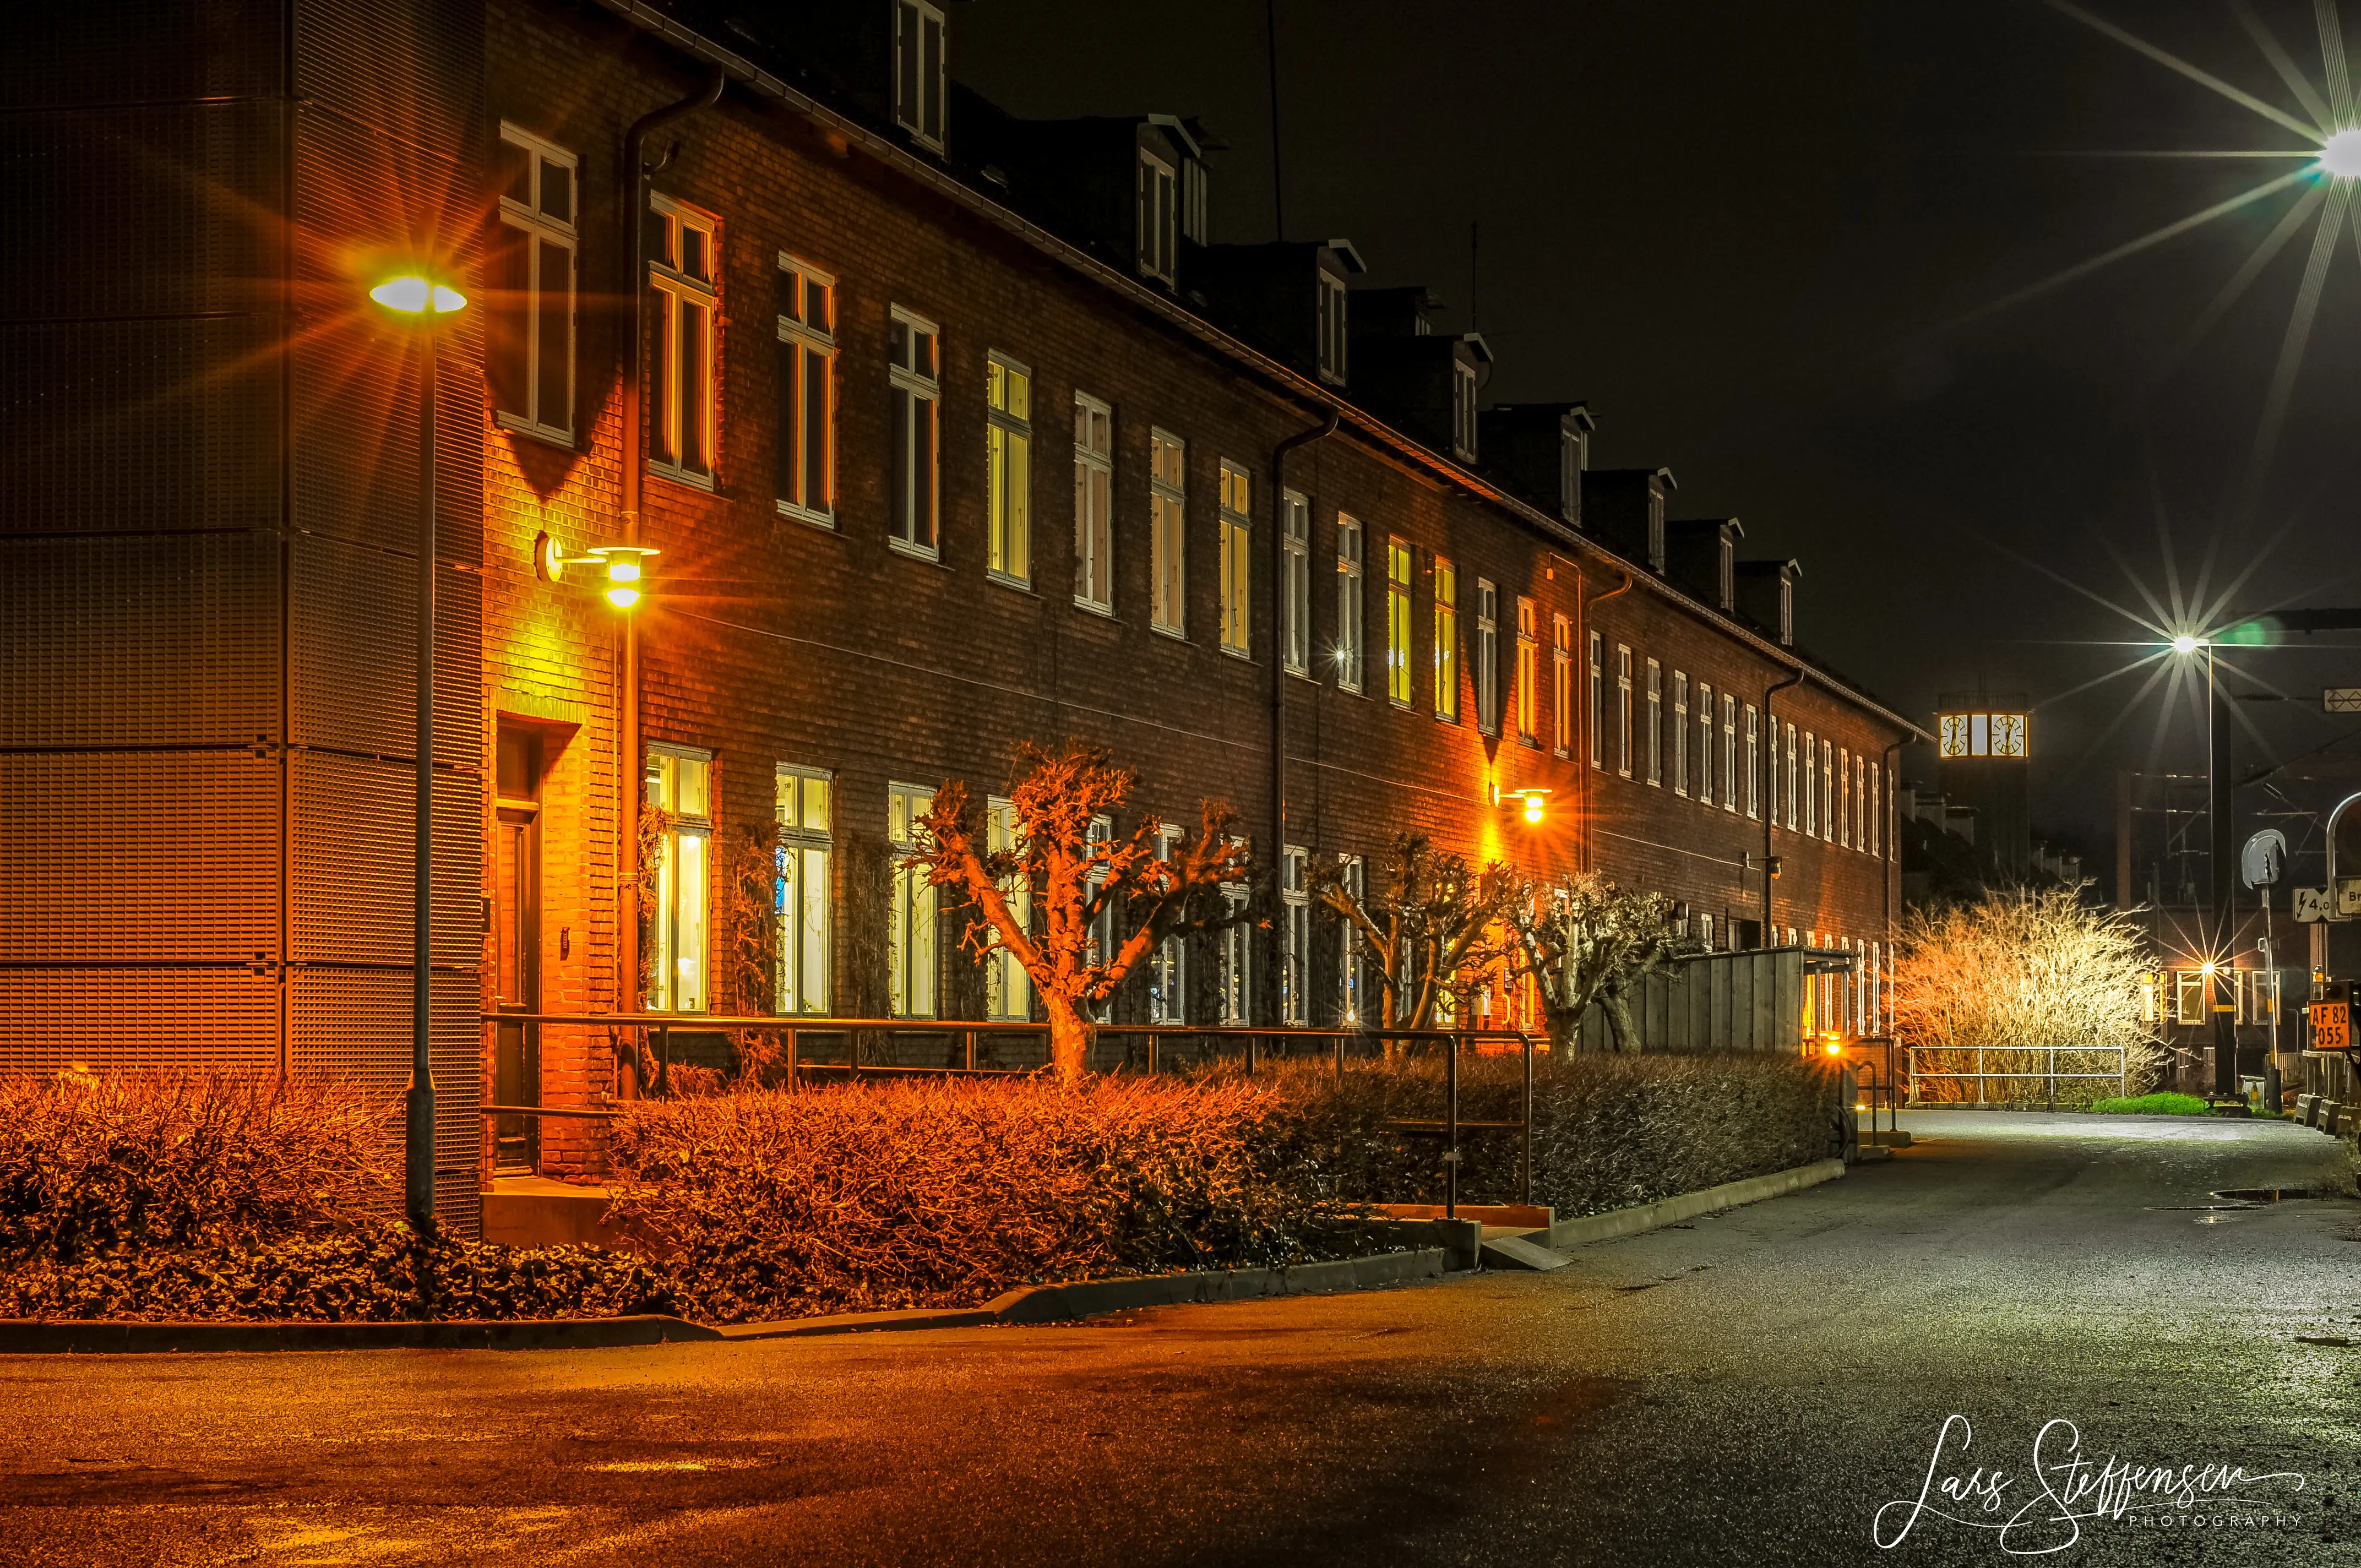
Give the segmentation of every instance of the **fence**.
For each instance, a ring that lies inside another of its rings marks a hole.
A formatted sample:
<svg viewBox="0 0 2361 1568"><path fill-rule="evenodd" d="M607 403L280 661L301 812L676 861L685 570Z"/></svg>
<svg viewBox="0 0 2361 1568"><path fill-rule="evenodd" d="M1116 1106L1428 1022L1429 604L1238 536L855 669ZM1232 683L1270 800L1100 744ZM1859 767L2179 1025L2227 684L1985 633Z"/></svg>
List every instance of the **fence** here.
<svg viewBox="0 0 2361 1568"><path fill-rule="evenodd" d="M1852 970L1854 955L1839 950L1789 947L1702 954L1679 960L1647 977L1628 999L1640 1049L1647 1052L1762 1051L1793 1052L1802 1047L1808 1033L1807 1011L1814 977ZM1608 1049L1611 1042L1604 1008L1595 1003L1583 1017L1580 1049Z"/></svg>
<svg viewBox="0 0 2361 1568"><path fill-rule="evenodd" d="M2045 1081L2047 1110L2055 1111L2059 1081L2113 1080L2120 1095L2128 1096L2128 1048L2121 1046L2079 1046L2075 1047L1904 1047L1909 1061L1909 1102L1914 1105L1935 1103L1962 1103L1966 1101L1928 1101L1919 1091L1920 1080L1947 1081L1976 1080L1976 1105L1991 1103L1987 1086L1993 1080L2036 1080ZM2056 1069L2059 1054L2113 1056L2116 1064L2114 1072L2060 1072ZM2045 1055L2043 1071L1987 1070L1989 1056ZM1971 1056L1975 1064L1973 1071L1938 1071L1920 1066L1921 1058Z"/></svg>
<svg viewBox="0 0 2361 1568"><path fill-rule="evenodd" d="M1531 1035L1515 1029L1331 1029L1215 1025L1104 1025L1095 1026L1090 1062L1094 1070L1146 1073L1237 1058L1250 1074L1266 1059L1330 1059L1340 1075L1348 1058L1381 1057L1389 1047L1445 1045L1444 1114L1438 1122L1396 1121L1390 1126L1409 1136L1435 1135L1444 1140L1445 1218L1455 1218L1462 1130L1510 1130L1520 1133L1519 1201L1532 1202L1534 1042ZM745 1031L785 1035L785 1080L792 1091L812 1077L841 1073L848 1079L907 1075L1016 1077L1039 1073L1048 1063L1048 1028L1038 1024L771 1015L647 1014L577 1014L495 1011L479 1014L487 1030L505 1025L566 1026L653 1036L660 1072L669 1068L672 1038ZM1466 1123L1458 1115L1459 1059L1484 1041L1511 1045L1522 1053L1521 1119L1514 1123ZM483 1117L610 1119L620 1113L609 1108L491 1104L479 1107ZM1023 1066L984 1065L998 1051L978 1047L1015 1040L1040 1059ZM937 1053L957 1059L917 1063L862 1059L888 1049L897 1056ZM840 1060L805 1058L806 1036L818 1036ZM915 1042L916 1051L893 1047Z"/></svg>

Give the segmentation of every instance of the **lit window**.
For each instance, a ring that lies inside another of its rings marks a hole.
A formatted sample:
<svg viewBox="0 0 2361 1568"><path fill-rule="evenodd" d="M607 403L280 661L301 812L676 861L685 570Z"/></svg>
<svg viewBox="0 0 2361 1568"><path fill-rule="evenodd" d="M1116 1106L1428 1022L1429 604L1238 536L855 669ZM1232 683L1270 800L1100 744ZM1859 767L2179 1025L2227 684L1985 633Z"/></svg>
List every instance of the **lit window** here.
<svg viewBox="0 0 2361 1568"><path fill-rule="evenodd" d="M1308 989L1311 919L1310 899L1306 878L1307 851L1301 847L1290 846L1283 850L1280 864L1281 907L1279 995L1281 1023L1301 1027L1309 1023Z"/></svg>
<svg viewBox="0 0 2361 1568"><path fill-rule="evenodd" d="M1224 458L1220 463L1219 508L1220 646L1225 652L1250 657L1252 539L1251 531L1251 482L1249 473Z"/></svg>
<svg viewBox="0 0 2361 1568"><path fill-rule="evenodd" d="M1603 766L1602 715L1603 709L1602 675L1602 641L1600 633L1594 630L1588 634L1588 678L1587 714L1586 718L1590 765L1597 769Z"/></svg>
<svg viewBox="0 0 2361 1568"><path fill-rule="evenodd" d="M1282 598L1284 664L1289 673L1309 674L1311 651L1311 576L1309 543L1309 508L1307 499L1292 490L1281 496L1285 575Z"/></svg>
<svg viewBox="0 0 2361 1568"><path fill-rule="evenodd" d="M997 1022L1025 1022L1031 1016L1030 978L1014 953L999 948L990 955L984 966L986 1018ZM992 796L986 806L987 852L994 854L1014 853L1023 834L1012 801ZM1021 929L1030 932L1030 880L1021 876L1002 888L1009 914Z"/></svg>
<svg viewBox="0 0 2361 1568"><path fill-rule="evenodd" d="M1177 636L1185 635L1185 446L1180 438L1155 429L1150 437L1150 507L1153 590L1152 628Z"/></svg>
<svg viewBox="0 0 2361 1568"><path fill-rule="evenodd" d="M1661 667L1657 660L1650 659L1645 662L1645 695L1647 706L1645 767L1646 782L1653 786L1660 786L1662 768L1663 701Z"/></svg>
<svg viewBox="0 0 2361 1568"><path fill-rule="evenodd" d="M1322 379L1340 385L1346 379L1347 348L1347 289L1343 280L1324 270L1318 271L1317 370Z"/></svg>
<svg viewBox="0 0 2361 1568"><path fill-rule="evenodd" d="M832 839L831 817L832 776L825 772L783 765L776 769L775 816L779 836L774 898L777 951L772 1011L775 1013L825 1014L829 1008Z"/></svg>
<svg viewBox="0 0 2361 1568"><path fill-rule="evenodd" d="M987 573L1019 587L1029 585L1030 409L1030 373L1027 368L995 351L987 355Z"/></svg>
<svg viewBox="0 0 2361 1568"><path fill-rule="evenodd" d="M1074 511L1076 576L1074 593L1077 605L1112 614L1112 413L1109 406L1077 391L1074 400Z"/></svg>
<svg viewBox="0 0 2361 1568"><path fill-rule="evenodd" d="M661 195L651 193L652 232L658 251L649 263L649 280L657 296L660 340L656 360L651 471L710 489L715 451L715 364L718 261L717 222L712 216Z"/></svg>
<svg viewBox="0 0 2361 1568"><path fill-rule="evenodd" d="M491 260L492 295L487 317L487 372L500 426L573 446L573 422L578 159L574 155L503 121L498 148L504 172L497 247Z"/></svg>
<svg viewBox="0 0 2361 1568"><path fill-rule="evenodd" d="M1186 1023L1186 957L1183 939L1175 934L1162 938L1148 963L1148 981L1149 1023L1180 1025ZM1174 823L1159 824L1154 855L1158 861L1170 861L1177 856L1183 829Z"/></svg>
<svg viewBox="0 0 2361 1568"><path fill-rule="evenodd" d="M1479 729L1486 734L1498 734L1499 728L1497 588L1490 581L1477 579L1477 619L1474 674Z"/></svg>
<svg viewBox="0 0 2361 1568"><path fill-rule="evenodd" d="M1734 695L1725 692L1721 698L1721 718L1723 757L1721 803L1724 810L1734 814L1739 809L1739 797L1737 701Z"/></svg>
<svg viewBox="0 0 2361 1568"><path fill-rule="evenodd" d="M888 926L888 1001L891 1016L933 1017L935 1010L938 941L936 893L926 868L903 865L901 860L928 846L922 819L932 807L935 794L929 786L889 784L887 799L887 842L894 852Z"/></svg>
<svg viewBox="0 0 2361 1568"><path fill-rule="evenodd" d="M2185 970L2172 972L2175 984L2175 1021L2183 1025L2195 1025L2205 1022L2206 979L2202 970Z"/></svg>
<svg viewBox="0 0 2361 1568"><path fill-rule="evenodd" d="M1411 546L1399 536L1389 536L1388 546L1388 676L1389 699L1405 707L1411 704L1412 689L1411 652Z"/></svg>
<svg viewBox="0 0 2361 1568"><path fill-rule="evenodd" d="M1675 669L1673 678L1673 718L1672 721L1674 788L1676 795L1686 796L1689 790L1689 744L1687 729L1690 709L1688 675Z"/></svg>
<svg viewBox="0 0 2361 1568"><path fill-rule="evenodd" d="M1459 715L1459 647L1455 567L1447 558L1437 555L1433 565L1433 709L1436 718L1455 722Z"/></svg>
<svg viewBox="0 0 2361 1568"><path fill-rule="evenodd" d="M1697 801L1709 808L1714 803L1715 748L1714 725L1714 692L1709 684L1700 681L1697 688Z"/></svg>
<svg viewBox="0 0 2361 1568"><path fill-rule="evenodd" d="M1760 818L1759 789L1760 762L1758 710L1754 704L1750 703L1745 706L1744 734L1745 754L1744 793L1745 813L1749 818Z"/></svg>
<svg viewBox="0 0 2361 1568"><path fill-rule="evenodd" d="M779 258L779 278L776 475L776 504L780 512L824 526L833 526L834 447L835 279L783 252Z"/></svg>
<svg viewBox="0 0 2361 1568"><path fill-rule="evenodd" d="M924 0L895 0L895 120L919 142L939 151L943 148L946 85L946 32L944 12Z"/></svg>
<svg viewBox="0 0 2361 1568"><path fill-rule="evenodd" d="M1517 602L1517 643L1513 696L1518 737L1528 743L1539 743L1538 612L1534 601L1520 596Z"/></svg>
<svg viewBox="0 0 2361 1568"><path fill-rule="evenodd" d="M704 1012L709 1007L707 927L710 829L710 753L669 746L650 746L644 762L644 798L648 806L669 817L657 846L653 905L644 944L646 1007L656 1012Z"/></svg>
<svg viewBox="0 0 2361 1568"><path fill-rule="evenodd" d="M934 559L939 554L939 342L938 327L895 306L890 313L889 378L893 413L889 541L895 548Z"/></svg>
<svg viewBox="0 0 2361 1568"><path fill-rule="evenodd" d="M1141 273L1170 284L1175 281L1178 219L1175 170L1166 160L1145 149L1140 150L1137 169L1138 264Z"/></svg>
<svg viewBox="0 0 2361 1568"><path fill-rule="evenodd" d="M1363 687L1364 537L1359 522L1342 513L1337 519L1335 659L1339 689L1358 694Z"/></svg>
<svg viewBox="0 0 2361 1568"><path fill-rule="evenodd" d="M1570 752L1573 736L1573 644L1571 621L1562 614L1553 616L1553 662L1554 669L1553 719L1553 744L1555 754L1564 758Z"/></svg>

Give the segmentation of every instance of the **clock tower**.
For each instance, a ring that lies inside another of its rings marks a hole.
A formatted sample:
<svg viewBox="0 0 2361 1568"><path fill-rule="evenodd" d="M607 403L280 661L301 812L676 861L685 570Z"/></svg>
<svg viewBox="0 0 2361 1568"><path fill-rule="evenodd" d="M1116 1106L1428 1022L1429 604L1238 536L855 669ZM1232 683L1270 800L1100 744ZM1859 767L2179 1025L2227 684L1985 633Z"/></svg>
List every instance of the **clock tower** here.
<svg viewBox="0 0 2361 1568"><path fill-rule="evenodd" d="M1994 695L1944 694L1938 717L1938 780L1947 801L1976 810L1976 841L2004 872L2022 876L2031 864L2027 770L2029 756L2029 706L2024 694Z"/></svg>

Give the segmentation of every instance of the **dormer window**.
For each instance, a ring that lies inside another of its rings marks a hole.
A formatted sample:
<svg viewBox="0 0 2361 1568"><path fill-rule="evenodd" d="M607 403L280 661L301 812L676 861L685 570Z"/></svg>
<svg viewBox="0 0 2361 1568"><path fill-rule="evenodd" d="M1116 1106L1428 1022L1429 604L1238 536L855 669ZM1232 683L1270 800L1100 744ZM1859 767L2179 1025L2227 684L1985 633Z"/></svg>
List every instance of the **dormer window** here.
<svg viewBox="0 0 2361 1568"><path fill-rule="evenodd" d="M1317 272L1318 300L1318 373L1323 380L1341 385L1346 380L1347 339L1347 290L1343 280L1323 269Z"/></svg>
<svg viewBox="0 0 2361 1568"><path fill-rule="evenodd" d="M1207 206L1207 171L1205 164L1193 157L1183 160L1181 171L1181 195L1180 226L1182 236L1193 243L1202 245L1210 243Z"/></svg>
<svg viewBox="0 0 2361 1568"><path fill-rule="evenodd" d="M1141 273L1169 284L1175 282L1179 205L1174 166L1144 148L1140 151L1137 174L1138 263Z"/></svg>
<svg viewBox="0 0 2361 1568"><path fill-rule="evenodd" d="M1462 461L1474 462L1477 455L1477 383L1475 366L1455 359L1453 368L1453 411L1454 455ZM1657 511L1656 536L1661 541L1661 509Z"/></svg>
<svg viewBox="0 0 2361 1568"><path fill-rule="evenodd" d="M1735 542L1729 530L1724 529L1720 536L1718 572L1718 605L1724 611L1731 610L1735 604Z"/></svg>
<svg viewBox="0 0 2361 1568"><path fill-rule="evenodd" d="M944 12L926 0L894 0L895 17L895 122L923 145L939 152L943 149L946 82Z"/></svg>
<svg viewBox="0 0 2361 1568"><path fill-rule="evenodd" d="M1651 483L1648 493L1647 537L1648 558L1651 568L1661 573L1665 565L1665 502L1663 489L1658 485Z"/></svg>
<svg viewBox="0 0 2361 1568"><path fill-rule="evenodd" d="M1560 441L1561 512L1568 521L1579 524L1581 514L1582 477L1587 466L1587 433L1578 428L1562 428Z"/></svg>

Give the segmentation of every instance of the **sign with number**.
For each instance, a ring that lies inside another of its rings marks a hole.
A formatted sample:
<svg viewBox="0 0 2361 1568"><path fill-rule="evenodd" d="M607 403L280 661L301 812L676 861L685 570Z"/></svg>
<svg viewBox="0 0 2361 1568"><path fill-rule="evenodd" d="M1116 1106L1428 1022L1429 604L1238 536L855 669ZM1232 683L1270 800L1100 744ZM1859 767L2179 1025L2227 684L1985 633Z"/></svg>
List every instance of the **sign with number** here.
<svg viewBox="0 0 2361 1568"><path fill-rule="evenodd" d="M2334 919L2334 905L2328 889L2299 886L2291 890L2293 914L2296 921L2303 925Z"/></svg>
<svg viewBox="0 0 2361 1568"><path fill-rule="evenodd" d="M2335 903L2336 917L2341 919L2361 915L2361 878L2346 878L2339 877L2335 888Z"/></svg>
<svg viewBox="0 0 2361 1568"><path fill-rule="evenodd" d="M2308 1009L2312 1028L2312 1048L2315 1050L2350 1050L2352 1044L2351 1024L2353 1008L2349 1002L2332 1002L2310 1003Z"/></svg>

